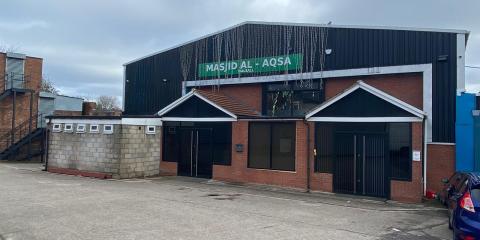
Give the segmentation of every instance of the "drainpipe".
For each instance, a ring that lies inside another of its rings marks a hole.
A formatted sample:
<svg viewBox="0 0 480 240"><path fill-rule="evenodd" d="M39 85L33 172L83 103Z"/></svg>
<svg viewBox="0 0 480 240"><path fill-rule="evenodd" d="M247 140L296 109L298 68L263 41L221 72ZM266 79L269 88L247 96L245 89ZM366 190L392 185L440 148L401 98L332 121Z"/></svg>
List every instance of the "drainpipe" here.
<svg viewBox="0 0 480 240"><path fill-rule="evenodd" d="M48 119L47 125L44 133L45 134L44 139L44 146L45 164L44 171L48 171L48 167L49 153L49 131L51 124L51 119Z"/></svg>
<svg viewBox="0 0 480 240"><path fill-rule="evenodd" d="M423 120L423 130L424 128L423 140L424 144L423 149L423 163L424 161L423 168L423 196L426 196L427 182L427 135L428 131L427 133L426 117Z"/></svg>
<svg viewBox="0 0 480 240"><path fill-rule="evenodd" d="M311 160L310 158L311 154L310 143L310 126L306 120L304 120L304 123L307 127L307 168L306 166L307 172L306 176L307 184L307 188L306 192L309 193L311 188L310 183L310 170Z"/></svg>

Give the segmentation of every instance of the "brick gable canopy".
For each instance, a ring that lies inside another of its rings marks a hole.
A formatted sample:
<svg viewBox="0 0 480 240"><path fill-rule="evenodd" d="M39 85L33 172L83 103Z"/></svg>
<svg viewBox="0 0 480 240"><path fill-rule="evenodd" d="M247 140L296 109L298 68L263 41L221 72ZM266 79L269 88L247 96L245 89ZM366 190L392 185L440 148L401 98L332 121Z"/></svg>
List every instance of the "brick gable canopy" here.
<svg viewBox="0 0 480 240"><path fill-rule="evenodd" d="M236 121L237 118L242 117L257 117L261 114L250 107L236 101L227 96L210 91L194 89L187 94L183 96L164 108L157 113L165 121Z"/></svg>
<svg viewBox="0 0 480 240"><path fill-rule="evenodd" d="M306 119L310 121L339 122L419 122L423 120L425 115L423 111L388 94L367 84L362 81L358 81L348 89L327 101L306 114Z"/></svg>

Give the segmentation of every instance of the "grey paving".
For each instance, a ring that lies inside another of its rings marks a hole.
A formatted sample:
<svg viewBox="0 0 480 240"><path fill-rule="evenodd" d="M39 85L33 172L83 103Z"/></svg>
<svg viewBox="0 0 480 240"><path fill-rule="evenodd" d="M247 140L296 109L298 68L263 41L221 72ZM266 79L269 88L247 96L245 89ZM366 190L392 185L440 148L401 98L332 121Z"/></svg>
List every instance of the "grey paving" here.
<svg viewBox="0 0 480 240"><path fill-rule="evenodd" d="M42 172L39 164L22 164L0 163L0 239L180 239L450 239L451 233L447 227L446 213L444 209L433 206L400 204L360 198L321 193L309 194L266 187L239 186L189 178L162 177L151 179L113 180L102 180Z"/></svg>

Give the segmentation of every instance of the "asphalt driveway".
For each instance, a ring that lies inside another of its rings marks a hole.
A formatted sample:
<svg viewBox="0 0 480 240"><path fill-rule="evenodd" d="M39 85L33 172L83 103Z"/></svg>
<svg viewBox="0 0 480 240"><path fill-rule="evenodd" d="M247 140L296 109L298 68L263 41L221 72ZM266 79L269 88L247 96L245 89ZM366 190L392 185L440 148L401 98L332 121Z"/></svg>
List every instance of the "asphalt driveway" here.
<svg viewBox="0 0 480 240"><path fill-rule="evenodd" d="M190 178L170 177L161 177L149 179L121 180L102 180L43 172L38 164L0 163L0 240L11 239L250 239L450 239L451 233L447 227L446 210L431 206L402 204L323 193L310 194L255 186L240 186Z"/></svg>

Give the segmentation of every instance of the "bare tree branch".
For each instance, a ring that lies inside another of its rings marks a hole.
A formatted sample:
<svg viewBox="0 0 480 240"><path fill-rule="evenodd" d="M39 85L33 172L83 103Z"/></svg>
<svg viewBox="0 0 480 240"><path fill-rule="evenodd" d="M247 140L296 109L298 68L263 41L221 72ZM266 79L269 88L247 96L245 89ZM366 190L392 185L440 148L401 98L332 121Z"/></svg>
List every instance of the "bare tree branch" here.
<svg viewBox="0 0 480 240"><path fill-rule="evenodd" d="M54 86L53 82L48 79L44 77L42 78L41 87L41 91L47 92L55 94L59 94L59 93L58 89Z"/></svg>
<svg viewBox="0 0 480 240"><path fill-rule="evenodd" d="M0 43L0 52L6 53L7 52L18 52L20 48L17 46L9 45Z"/></svg>
<svg viewBox="0 0 480 240"><path fill-rule="evenodd" d="M102 112L116 111L121 110L120 106L116 97L114 96L99 96L96 101L97 105L97 111Z"/></svg>

